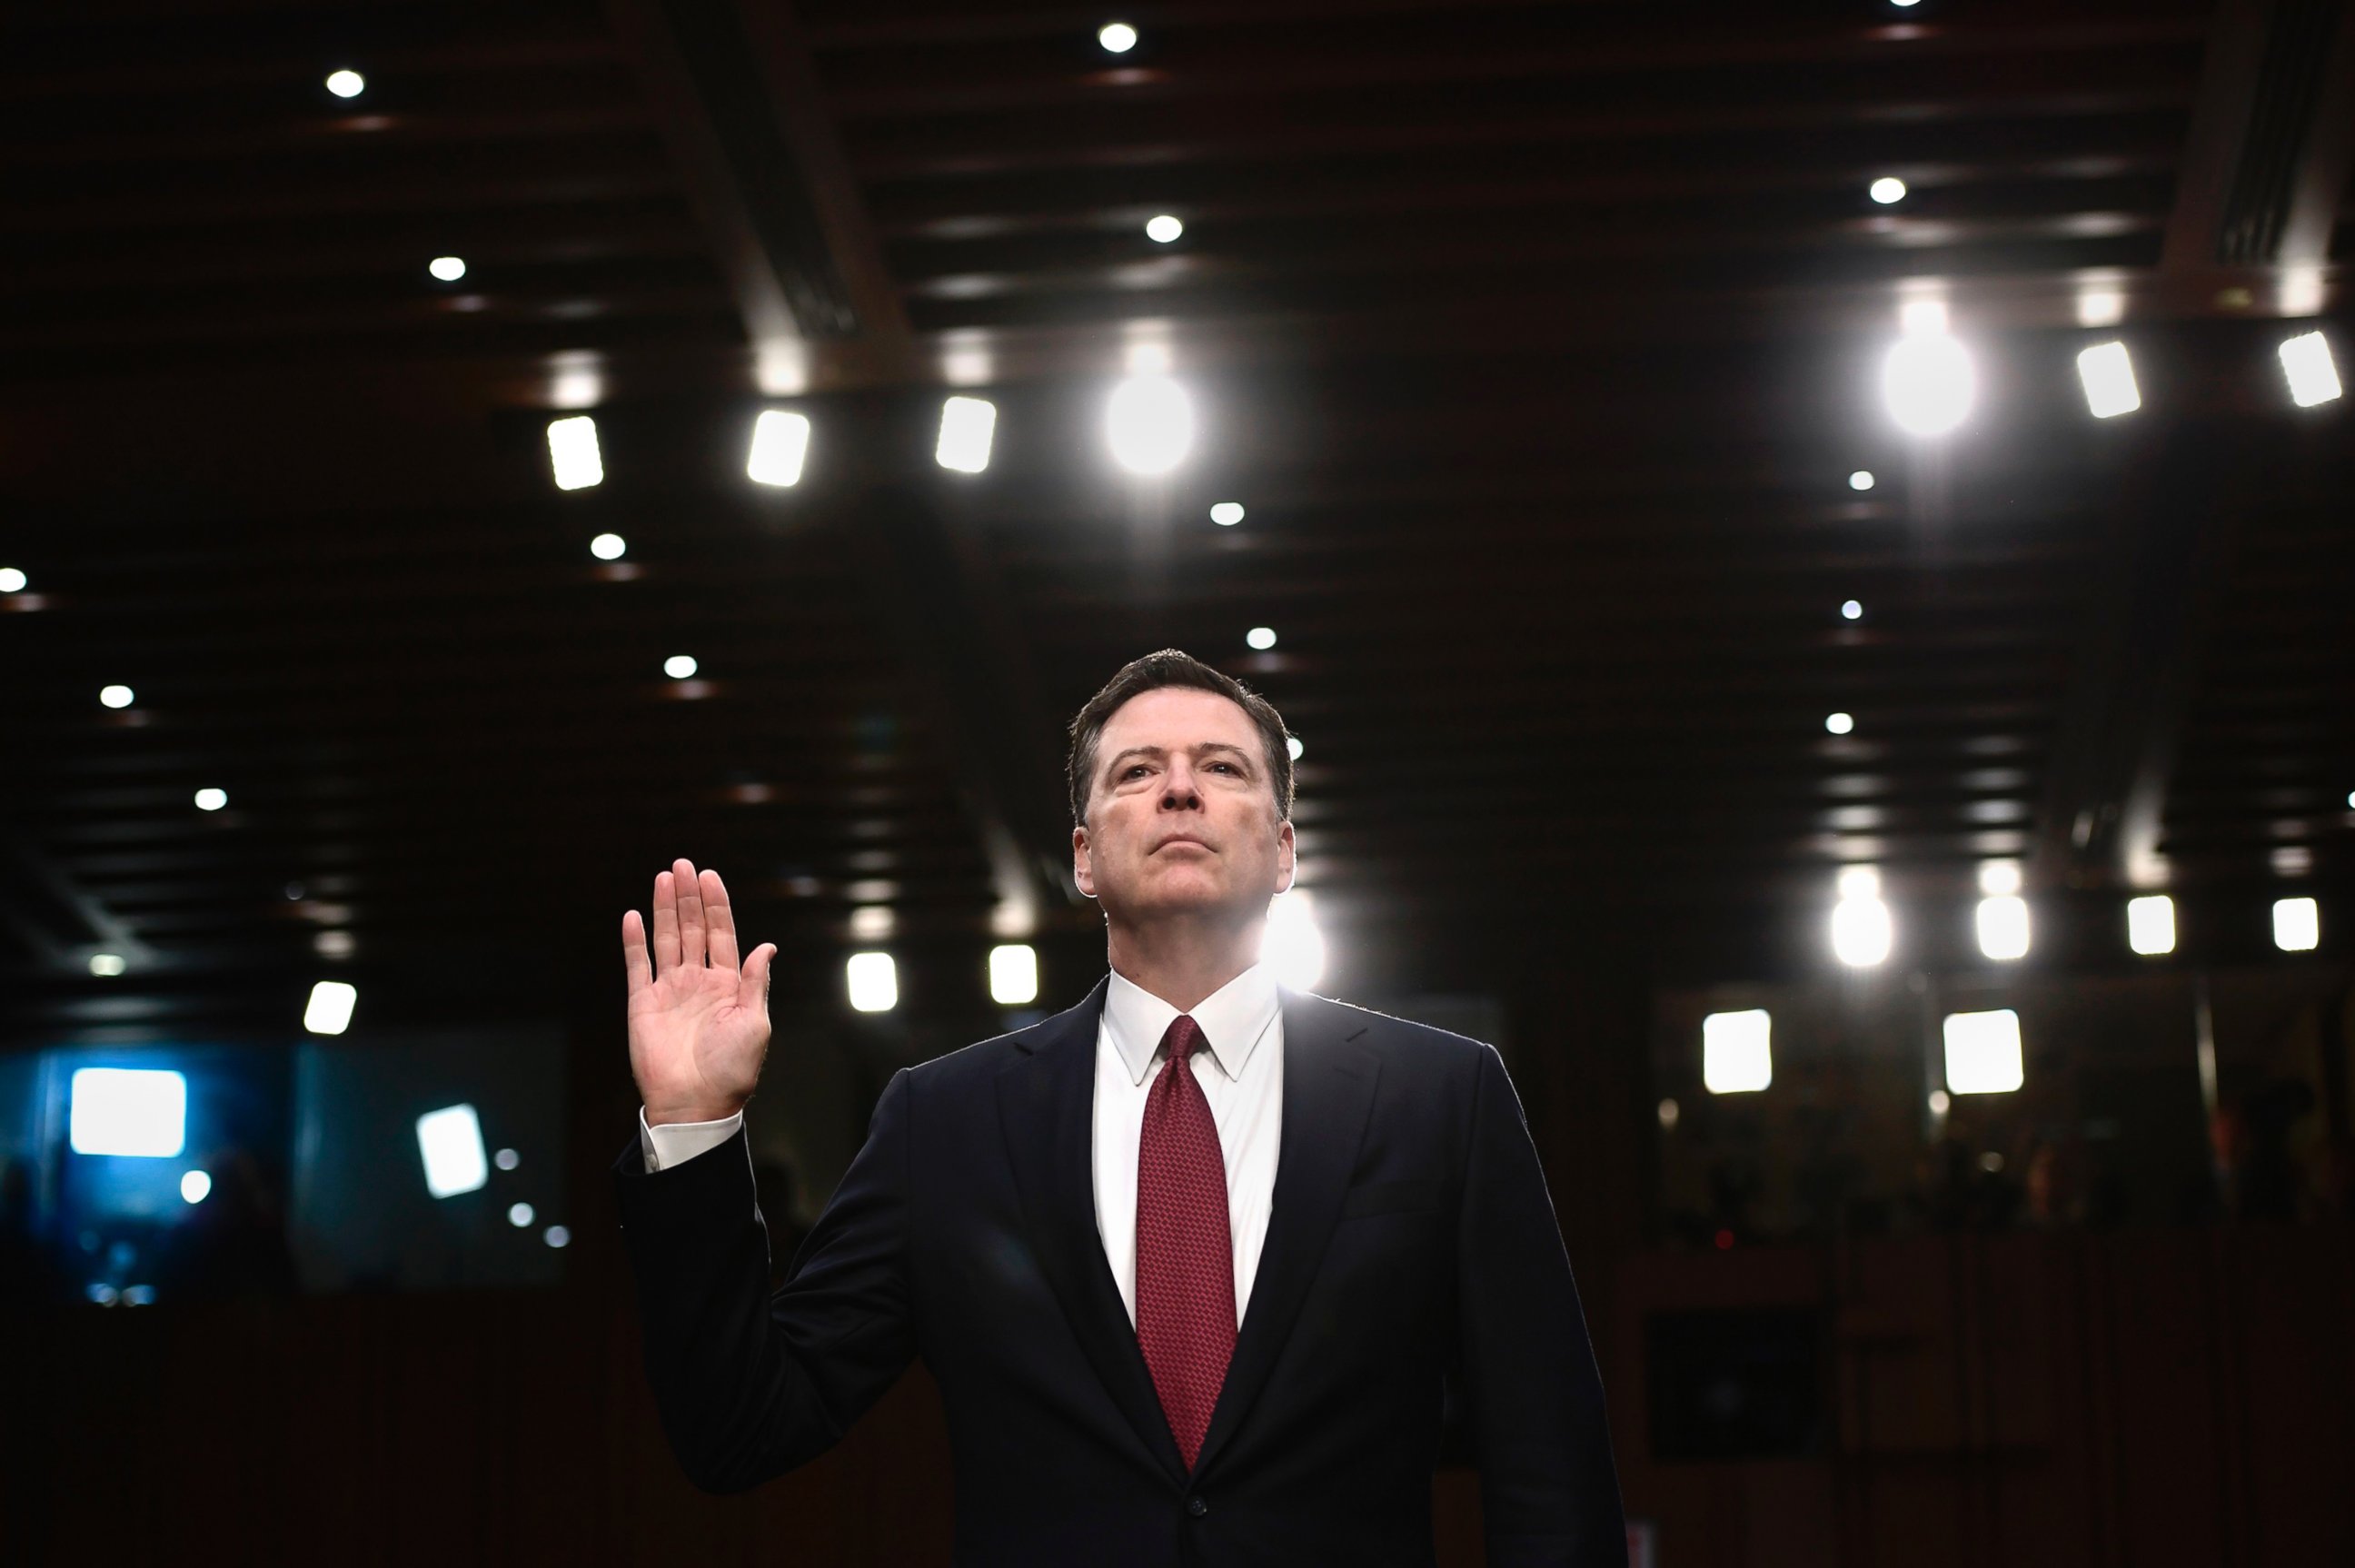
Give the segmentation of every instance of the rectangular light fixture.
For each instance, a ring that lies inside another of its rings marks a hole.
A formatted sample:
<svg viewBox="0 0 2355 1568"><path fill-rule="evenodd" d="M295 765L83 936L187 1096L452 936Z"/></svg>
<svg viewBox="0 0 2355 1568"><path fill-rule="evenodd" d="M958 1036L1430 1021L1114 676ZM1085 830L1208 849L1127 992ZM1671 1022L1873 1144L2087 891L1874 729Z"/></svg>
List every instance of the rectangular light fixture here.
<svg viewBox="0 0 2355 1568"><path fill-rule="evenodd" d="M802 476L810 436L810 421L801 413L773 410L762 411L756 420L747 465L748 477L758 483L779 487L795 485Z"/></svg>
<svg viewBox="0 0 2355 1568"><path fill-rule="evenodd" d="M1764 1009L1707 1014L1702 1021L1704 1084L1712 1094L1761 1091L1771 1085L1771 1015Z"/></svg>
<svg viewBox="0 0 2355 1568"><path fill-rule="evenodd" d="M1037 955L1034 947L1025 944L997 944L990 950L988 970L992 999L1001 1006L1021 1006L1035 1002L1039 990Z"/></svg>
<svg viewBox="0 0 2355 1568"><path fill-rule="evenodd" d="M69 1081L69 1147L77 1154L161 1157L179 1157L186 1146L186 1083L183 1074L176 1070L90 1068L74 1071Z"/></svg>
<svg viewBox="0 0 2355 1568"><path fill-rule="evenodd" d="M2277 948L2285 952L2312 951L2318 946L2319 935L2318 902L2314 897L2294 897L2276 900L2272 908L2274 937Z"/></svg>
<svg viewBox="0 0 2355 1568"><path fill-rule="evenodd" d="M595 421L591 416L578 415L555 420L548 426L547 434L555 485L561 490L571 491L598 485L604 478Z"/></svg>
<svg viewBox="0 0 2355 1568"><path fill-rule="evenodd" d="M2024 900L2014 894L1984 897L1977 905L1976 921L1977 938L1983 955L1992 960L2016 960L2025 955L2030 947L2030 914Z"/></svg>
<svg viewBox="0 0 2355 1568"><path fill-rule="evenodd" d="M2161 955L2173 953L2176 944L2175 911L2171 898L2167 895L2147 895L2130 900L2127 905L2128 939L2131 949L2140 955Z"/></svg>
<svg viewBox="0 0 2355 1568"><path fill-rule="evenodd" d="M2096 418L2108 419L2137 411L2142 404L2127 348L2122 342L2113 341L2087 347L2076 358L2090 412Z"/></svg>
<svg viewBox="0 0 2355 1568"><path fill-rule="evenodd" d="M2011 1008L1947 1015L1943 1022L1946 1087L1952 1094L2017 1092L2024 1082L2020 1029L2017 1014Z"/></svg>
<svg viewBox="0 0 2355 1568"><path fill-rule="evenodd" d="M303 1022L307 1031L321 1035L339 1035L348 1028L356 1007L357 991L353 985L340 981L324 980L314 984L307 1003Z"/></svg>
<svg viewBox="0 0 2355 1568"><path fill-rule="evenodd" d="M846 977L850 1004L854 1009L867 1014L891 1011L898 1000L895 963L890 954L882 952L852 953L846 964Z"/></svg>
<svg viewBox="0 0 2355 1568"><path fill-rule="evenodd" d="M936 462L944 468L967 474L986 471L990 458L996 410L988 400L955 395L943 400L936 452Z"/></svg>
<svg viewBox="0 0 2355 1568"><path fill-rule="evenodd" d="M2318 330L2286 340L2279 346L2278 352L2294 401L2300 406L2312 406L2339 399L2343 391L2328 341Z"/></svg>
<svg viewBox="0 0 2355 1568"><path fill-rule="evenodd" d="M475 1106L462 1103L425 1114L417 1119L416 1131L429 1193L437 1200L479 1189L486 1184L489 1168Z"/></svg>

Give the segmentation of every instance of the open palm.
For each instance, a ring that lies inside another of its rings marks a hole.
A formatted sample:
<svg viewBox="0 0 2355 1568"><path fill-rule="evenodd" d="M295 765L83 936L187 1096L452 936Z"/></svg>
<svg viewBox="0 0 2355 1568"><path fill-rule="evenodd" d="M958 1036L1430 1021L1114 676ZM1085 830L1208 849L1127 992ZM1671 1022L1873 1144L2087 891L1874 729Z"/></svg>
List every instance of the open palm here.
<svg viewBox="0 0 2355 1568"><path fill-rule="evenodd" d="M624 912L623 935L628 978L628 1030L632 1067L650 1123L720 1119L741 1110L754 1090L771 1035L766 990L774 945L762 944L739 965L733 913L719 875L682 859L655 878L651 940L637 911Z"/></svg>

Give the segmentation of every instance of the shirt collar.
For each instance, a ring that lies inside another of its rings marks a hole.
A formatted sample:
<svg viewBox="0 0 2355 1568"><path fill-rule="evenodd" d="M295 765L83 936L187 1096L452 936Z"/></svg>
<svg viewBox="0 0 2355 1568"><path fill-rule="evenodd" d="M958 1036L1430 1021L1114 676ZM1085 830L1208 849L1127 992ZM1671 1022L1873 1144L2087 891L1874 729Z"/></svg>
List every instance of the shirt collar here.
<svg viewBox="0 0 2355 1568"><path fill-rule="evenodd" d="M1280 1013L1281 997L1274 980L1264 965L1253 965L1191 1009L1191 1016L1203 1032L1208 1051L1229 1080L1239 1080L1260 1041ZM1103 1014L1104 1028L1133 1083L1142 1084L1158 1051L1162 1038L1180 1010L1114 971L1110 976Z"/></svg>

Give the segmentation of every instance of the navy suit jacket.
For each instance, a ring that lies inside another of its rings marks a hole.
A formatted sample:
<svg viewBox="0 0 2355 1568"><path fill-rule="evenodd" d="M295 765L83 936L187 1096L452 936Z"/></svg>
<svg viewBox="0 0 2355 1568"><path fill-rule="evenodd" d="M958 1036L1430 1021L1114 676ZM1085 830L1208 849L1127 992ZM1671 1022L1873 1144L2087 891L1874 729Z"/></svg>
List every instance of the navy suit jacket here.
<svg viewBox="0 0 2355 1568"><path fill-rule="evenodd" d="M1285 992L1281 1144L1269 1231L1227 1377L1194 1472L1183 1467L1095 1230L1091 1168L1094 1061L1104 986L1071 1011L896 1074L879 1101L869 1135L781 1288L773 1293L744 1138L650 1175L634 1141L613 1170L639 1293L648 1371L667 1435L688 1477L715 1493L752 1488L822 1454L922 1355L940 1385L954 1456L954 1562L971 1565L1431 1564L1431 1481L1440 1437L1444 1378L1456 1378L1477 1459L1489 1563L1603 1568L1625 1563L1624 1526L1599 1378L1549 1195L1514 1092L1493 1048L1457 1036L1305 995Z"/></svg>

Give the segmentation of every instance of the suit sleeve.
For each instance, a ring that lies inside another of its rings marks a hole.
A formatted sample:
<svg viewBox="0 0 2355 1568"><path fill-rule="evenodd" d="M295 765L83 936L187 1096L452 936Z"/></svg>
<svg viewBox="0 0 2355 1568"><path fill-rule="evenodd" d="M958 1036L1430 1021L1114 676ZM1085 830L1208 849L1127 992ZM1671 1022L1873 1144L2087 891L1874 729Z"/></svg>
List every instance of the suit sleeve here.
<svg viewBox="0 0 2355 1568"><path fill-rule="evenodd" d="M772 1295L768 1236L757 1206L747 1138L741 1128L726 1144L676 1167L649 1172L635 1139L613 1167L625 1241L637 1286L647 1372L666 1433L687 1478L709 1492L747 1490L823 1454L899 1378L915 1355L906 1254L911 1096L905 1072L895 1075L877 1105L868 1139L800 1253L793 1275Z"/></svg>
<svg viewBox="0 0 2355 1568"><path fill-rule="evenodd" d="M1480 1049L1459 1227L1458 1305L1463 1390L1480 1474L1487 1560L1492 1568L1625 1568L1625 1532L1601 1382L1554 1211L1518 1097L1494 1049Z"/></svg>

